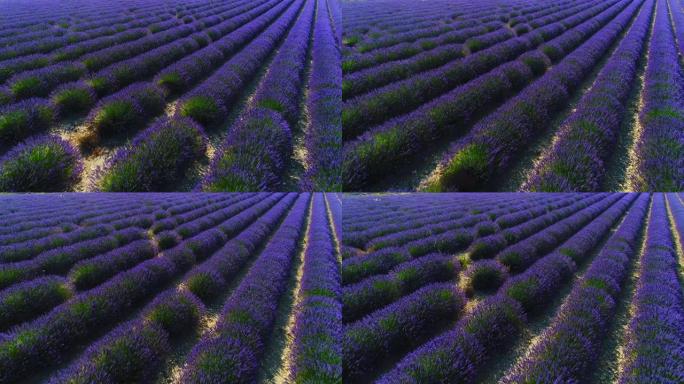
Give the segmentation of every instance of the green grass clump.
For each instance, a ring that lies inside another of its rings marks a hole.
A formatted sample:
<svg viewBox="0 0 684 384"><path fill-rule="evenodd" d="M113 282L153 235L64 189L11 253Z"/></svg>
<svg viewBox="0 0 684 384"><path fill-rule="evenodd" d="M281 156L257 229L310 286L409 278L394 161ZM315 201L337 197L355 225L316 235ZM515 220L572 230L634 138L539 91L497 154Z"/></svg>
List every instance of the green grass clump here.
<svg viewBox="0 0 684 384"><path fill-rule="evenodd" d="M218 106L214 100L208 97L202 96L199 96L188 99L180 108L180 114L183 116L189 117L203 125L206 126L213 124L219 119L219 110Z"/></svg>

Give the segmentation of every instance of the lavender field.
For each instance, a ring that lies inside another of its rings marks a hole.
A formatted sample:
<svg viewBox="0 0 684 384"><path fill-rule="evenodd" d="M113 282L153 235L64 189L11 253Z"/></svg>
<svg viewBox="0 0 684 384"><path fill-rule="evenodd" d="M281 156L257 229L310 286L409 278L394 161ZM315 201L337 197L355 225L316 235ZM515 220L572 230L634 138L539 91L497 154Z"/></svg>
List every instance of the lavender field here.
<svg viewBox="0 0 684 384"><path fill-rule="evenodd" d="M343 23L342 56L343 190L348 191L631 191L682 191L684 187L684 0L559 0L555 1L499 0L470 1L460 0L348 0L342 2Z"/></svg>
<svg viewBox="0 0 684 384"><path fill-rule="evenodd" d="M14 195L0 198L0 383L255 383L342 383L339 254L341 202L336 194L257 193L231 194L123 194Z"/></svg>
<svg viewBox="0 0 684 384"><path fill-rule="evenodd" d="M0 3L0 191L193 191L341 191L341 71L340 67L341 9L336 0L161 0L89 1L10 0Z"/></svg>
<svg viewBox="0 0 684 384"><path fill-rule="evenodd" d="M589 194L466 194L447 193L441 194L417 194L343 195L342 260L343 381L353 383L643 383L684 383L684 274L684 196L680 194L631 194L611 193Z"/></svg>

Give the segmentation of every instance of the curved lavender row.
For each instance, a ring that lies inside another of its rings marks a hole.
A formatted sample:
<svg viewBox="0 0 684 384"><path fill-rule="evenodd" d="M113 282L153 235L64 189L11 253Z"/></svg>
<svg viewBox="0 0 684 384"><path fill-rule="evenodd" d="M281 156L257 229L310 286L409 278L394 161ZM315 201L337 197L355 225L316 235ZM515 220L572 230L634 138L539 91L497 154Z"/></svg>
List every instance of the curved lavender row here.
<svg viewBox="0 0 684 384"><path fill-rule="evenodd" d="M379 237L377 237L365 243L365 248L370 251L375 251L392 246L403 246L410 242L429 236L443 233L449 230L472 227L485 223L487 219L485 215L468 215L458 214L453 217L438 216L439 221L435 220L434 224L420 225L414 229L408 229L392 233Z"/></svg>
<svg viewBox="0 0 684 384"><path fill-rule="evenodd" d="M483 34L471 36L463 41L463 45L445 45L415 56L410 59L390 62L348 75L343 81L343 100L357 96L394 82L402 80L414 74L444 65L454 60L487 48L515 37L514 33L498 24L499 29L489 30Z"/></svg>
<svg viewBox="0 0 684 384"><path fill-rule="evenodd" d="M174 212L168 217L160 217L151 227L151 231L156 234L164 230L170 230L192 221L201 219L205 215L214 212L221 211L234 202L258 201L268 194L241 194L243 195L227 196L230 198L226 200L211 201L207 204L187 206L183 211L178 211Z"/></svg>
<svg viewBox="0 0 684 384"><path fill-rule="evenodd" d="M345 75L342 84L342 93L343 101L390 83L407 78L415 73L435 68L448 63L453 60L460 59L465 56L463 45L458 43L441 45L427 51L422 52L405 59L387 62L376 66Z"/></svg>
<svg viewBox="0 0 684 384"><path fill-rule="evenodd" d="M526 322L526 315L520 306L516 301L501 295L497 295L486 299L460 320L456 327L429 341L402 359L393 369L378 380L377 384L416 384L428 382L456 382L473 383L477 371L497 349L507 346L512 338L521 332Z"/></svg>
<svg viewBox="0 0 684 384"><path fill-rule="evenodd" d="M310 119L304 138L306 150L306 169L299 185L302 190L309 191L342 191L341 170L341 157L342 139L340 114L341 110L341 84L342 76L340 64L340 51L337 45L326 7L319 1L316 21L314 27L312 54L312 65L309 86L309 92L306 104Z"/></svg>
<svg viewBox="0 0 684 384"><path fill-rule="evenodd" d="M458 229L448 231L422 239L416 240L405 244L404 247L412 257L418 257L433 252L454 253L464 249L472 242L474 237L472 231L468 229Z"/></svg>
<svg viewBox="0 0 684 384"><path fill-rule="evenodd" d="M182 382L238 382L243 383L252 382L258 370L265 348L266 341L272 330L280 297L285 290L289 270L296 253L310 202L310 195L301 195L240 284L231 294L224 306L217 325L217 335L203 338L192 350L188 358L188 364L181 375ZM270 284L262 284L266 280Z"/></svg>
<svg viewBox="0 0 684 384"><path fill-rule="evenodd" d="M435 28L429 28L423 31L412 31L401 34L399 34L369 42L364 44L365 46L358 47L360 52L368 52L380 48L384 48L406 41L412 41L424 36L431 36L437 34L441 31L447 32L446 30ZM546 11L541 11L542 14L546 12L551 13L563 11L563 7L559 3L559 6L551 7ZM480 19L483 22L493 21L499 17L494 15ZM555 21L552 16L542 21L547 22ZM546 4L540 7L547 7ZM531 12L534 8L527 11ZM534 17L531 13L530 17Z"/></svg>
<svg viewBox="0 0 684 384"><path fill-rule="evenodd" d="M212 39L203 31L199 31L189 36L173 41L128 59L124 59L106 67L99 71L90 75L88 82L92 84L98 95L104 96L124 87L138 80L143 80L153 75L158 71L193 52L210 43Z"/></svg>
<svg viewBox="0 0 684 384"><path fill-rule="evenodd" d="M89 70L100 68L104 65L126 57L131 53L144 52L158 45L168 43L180 37L184 37L194 31L191 27L184 25L176 29L165 32L163 38L154 35L125 44L118 45L83 57L76 62L59 63L45 67L16 74L6 82L14 99L18 100L29 97L45 96L58 85L65 82L77 80ZM129 51L120 47L131 44L139 44L140 51ZM103 51L108 51L116 49L120 51L119 56L109 56ZM96 55L102 55L99 64L95 64ZM147 45L140 43L147 41Z"/></svg>
<svg viewBox="0 0 684 384"><path fill-rule="evenodd" d="M74 230L67 233L60 233L42 238L21 243L17 243L7 246L0 247L0 262L20 261L30 259L45 251L55 248L60 247L106 235L114 231L114 227L109 224L100 224Z"/></svg>
<svg viewBox="0 0 684 384"><path fill-rule="evenodd" d="M454 23L456 29L439 36L423 38L413 42L405 42L373 52L363 53L353 53L343 56L342 64L343 74L347 75L351 75L358 71L368 70L376 66L381 66L397 60L407 60L419 54L425 53L444 44L453 43L460 43L473 34L477 34L486 33L487 28L479 25L480 23L476 20L463 21L458 24Z"/></svg>
<svg viewBox="0 0 684 384"><path fill-rule="evenodd" d="M631 317L625 336L626 344L624 348L625 361L621 364L618 383L626 383L652 382L656 383L681 382L684 378L684 309L678 271L678 257L663 196L659 194L654 197L646 237L646 243L639 267L639 278L631 305ZM658 6L662 7L663 3L659 2Z"/></svg>
<svg viewBox="0 0 684 384"><path fill-rule="evenodd" d="M5 238L14 233L30 231L39 227L64 225L89 225L98 224L101 217L108 219L112 214L117 215L116 218L126 217L126 214L132 212L136 213L144 211L147 212L147 208L141 208L140 204L133 203L126 209L117 208L115 203L106 203L98 201L101 205L94 207L84 208L77 213L69 212L69 208L73 208L73 206L67 203L63 204L58 207L35 204L35 210L23 210L14 216L7 214L5 223L0 229L0 234ZM61 217L56 217L56 215L65 215Z"/></svg>
<svg viewBox="0 0 684 384"><path fill-rule="evenodd" d="M600 244L602 237L609 232L614 223L624 212L619 210L630 203L637 197L632 195L623 197L615 208L607 211L575 234L553 252L536 261L522 273L507 280L499 291L517 300L528 311L535 311L539 309L541 304L545 303L576 270L578 265L591 255L590 251Z"/></svg>
<svg viewBox="0 0 684 384"><path fill-rule="evenodd" d="M84 260L78 262L71 268L68 274L68 278L77 290L81 291L95 287L114 276L121 271L128 269L142 262L155 256L157 252L149 240L145 239L132 242L125 246L116 248L115 250Z"/></svg>
<svg viewBox="0 0 684 384"><path fill-rule="evenodd" d="M225 245L228 239L239 234L249 226L263 214L281 200L284 195L276 194L253 205L245 204L235 208L240 212L226 219L225 212L220 212L205 225L197 228L199 232L168 251L172 255L185 265L189 266L210 256L218 249ZM273 226L274 217L278 217L283 208L282 204L278 204L264 220L257 221L259 226L267 231ZM244 210L244 206L249 207ZM189 289L193 289L192 284Z"/></svg>
<svg viewBox="0 0 684 384"><path fill-rule="evenodd" d="M587 31L598 31L544 75L475 126L466 137L458 141L444 158L442 165L444 170L432 184L435 189L444 190L456 188L469 190L482 188L496 175L500 174L508 165L525 144L527 138L547 126L553 114L570 96L573 86L586 77L603 55L616 40L627 26L643 2L631 2L611 23L598 30L602 24L593 23L587 27Z"/></svg>
<svg viewBox="0 0 684 384"><path fill-rule="evenodd" d="M547 25L527 35L506 41L436 69L425 72L418 76L377 88L371 92L345 101L343 112L343 129L361 133L367 130L374 125L382 123L394 116L407 113L423 104L452 90L456 87L474 79L509 61L558 35L566 34L565 24L573 30L582 30L582 26L588 22L592 24L619 11L628 2L610 0L578 13L570 12L566 14L564 19Z"/></svg>
<svg viewBox="0 0 684 384"><path fill-rule="evenodd" d="M634 149L636 165L629 183L636 190L663 191L677 191L684 188L684 138L681 133L684 127L684 78L667 6L665 1L659 1L656 7L655 21L648 62L646 68L642 107L639 114L639 120L642 128Z"/></svg>
<svg viewBox="0 0 684 384"><path fill-rule="evenodd" d="M190 24L185 24L173 29L150 35L147 37L127 43L116 45L112 47L84 55L78 59L91 71L102 69L106 66L120 60L130 57L130 55L139 54L171 42L179 38L185 37L195 32L199 31L204 27L200 21L195 21Z"/></svg>
<svg viewBox="0 0 684 384"><path fill-rule="evenodd" d="M345 233L345 242L351 245L357 245L368 250L374 251L391 246L402 246L409 242L420 239L424 237L443 233L449 230L469 228L488 220L490 216L495 214L495 210L474 214L469 214L463 210L456 209L452 210L435 210L438 212L431 212L422 219L416 216L414 220L407 222L403 220L397 224L376 226L368 230L353 234Z"/></svg>
<svg viewBox="0 0 684 384"><path fill-rule="evenodd" d="M546 212L541 215L531 218L523 223L504 229L497 233L477 239L471 245L468 250L471 258L475 259L490 258L502 253L510 248L513 249L520 246L516 245L524 242L535 244L529 238L544 230L557 224L595 204L598 205L605 205L604 199L609 200L611 202L615 201L616 197L608 197L607 199L605 195L596 194L583 200L577 201L565 206Z"/></svg>
<svg viewBox="0 0 684 384"><path fill-rule="evenodd" d="M115 45L129 42L143 37L149 32L161 32L181 25L181 22L172 18L164 22L160 22L161 17L154 17L154 18L138 20L130 23L124 29L114 33L88 39L75 44L70 44L45 55L49 62L57 62L67 60L72 60L89 53L108 48Z"/></svg>
<svg viewBox="0 0 684 384"><path fill-rule="evenodd" d="M105 27L98 31L97 30L86 33L81 33L80 36L69 35L61 36L48 35L46 38L41 39L29 38L29 41L22 42L9 46L3 47L3 52L0 56L0 60L8 60L25 57L26 55L45 54L49 54L53 51L58 53L69 48L79 42L84 43L91 39L99 37L108 37L119 30ZM119 29L127 29L141 26L140 22L130 22L120 26ZM158 17L154 17L146 22L162 19Z"/></svg>
<svg viewBox="0 0 684 384"><path fill-rule="evenodd" d="M528 51L545 40L527 36L515 39L469 56L474 57L492 50L498 52L496 56L503 56L506 63L483 75L448 92L408 114L393 119L370 130L355 140L345 144L343 174L345 185L352 189L356 189L383 176L390 167L396 162L418 153L434 140L447 134L457 126L473 122L482 108L506 98L509 93L526 85L535 78L535 71L542 71L550 65L549 59L539 51ZM571 44L579 44L582 38L590 35L601 25L605 24L628 4L623 1L592 18L592 12L584 12L571 17L579 24L571 30L564 33L560 25L549 25L557 29L552 36L560 35L556 39L569 39ZM465 153L464 160L478 160L477 154ZM439 189L432 184L428 188ZM411 95L406 97L414 98L412 89ZM530 52L538 54L530 57Z"/></svg>
<svg viewBox="0 0 684 384"><path fill-rule="evenodd" d="M342 290L343 322L347 323L355 321L372 312L399 299L429 283L442 282L455 278L460 268L460 264L455 257L443 254L432 254L405 262L394 267L386 274L376 275L364 279L359 282L344 286Z"/></svg>
<svg viewBox="0 0 684 384"><path fill-rule="evenodd" d="M217 124L224 120L229 114L229 106L238 98L244 87L255 75L262 62L275 47L294 21L303 4L303 0L289 0L273 8L274 16L282 14L260 34L240 51L233 56L198 86L183 96L178 103L176 114L191 117L204 126ZM259 29L249 31L253 35L257 34ZM260 28L267 27L266 22Z"/></svg>
<svg viewBox="0 0 684 384"><path fill-rule="evenodd" d="M541 156L541 160L534 167L521 189L529 191L595 191L599 189L601 181L606 173L605 162L611 152L609 148L616 142L622 120L625 110L624 106L632 87L637 71L638 62L645 44L655 3L647 2L632 26L600 73L589 91L584 95L572 114L563 123L553 143Z"/></svg>
<svg viewBox="0 0 684 384"><path fill-rule="evenodd" d="M118 199L114 199L112 195L82 195L90 197L86 200L98 205L83 207L73 203L79 200L71 198L74 194L61 194L64 199L63 203L58 205L50 204L48 196L44 195L25 195L4 196L2 208L5 220L0 225L0 235L22 232L45 226L55 226L60 224L89 225L100 223L100 219L119 218L125 217L129 214L154 212L158 220L173 214L179 214L190 209L221 200L220 195L208 195L205 201L190 200L182 200L176 195L148 195L160 199L159 209L155 209L145 205L148 200L140 199L132 201L124 208L120 208ZM29 200L33 201L30 208L21 208ZM179 210L170 207L174 204L178 206ZM124 199L128 195L117 195ZM74 211L75 206L80 208ZM230 197L226 195L223 199Z"/></svg>
<svg viewBox="0 0 684 384"><path fill-rule="evenodd" d="M434 283L426 286L386 307L379 310L354 323L345 326L342 345L343 349L343 380L355 380L371 372L392 353L414 347L426 339L441 324L445 324L457 317L464 308L466 301L464 294L452 283Z"/></svg>
<svg viewBox="0 0 684 384"><path fill-rule="evenodd" d="M278 111L288 121L291 126L295 125L299 115L299 101L302 91L302 86L304 82L304 71L312 28L315 8L315 2L307 2L298 19L283 42L269 66L279 70L272 70L267 73L255 91L253 104Z"/></svg>
<svg viewBox="0 0 684 384"><path fill-rule="evenodd" d="M200 52L202 48L211 46L213 50L222 47L221 42L225 40L232 32L245 25L253 25L263 19L269 22L269 17L272 13L266 12L273 3L261 0L230 11L220 17L221 22L204 28L186 37L174 41L125 60L119 61L100 70L92 75L90 80L96 87L98 94L110 93L127 85L136 80L142 80L157 74L160 70L177 65L182 60L188 61L188 57L195 57L193 53ZM242 46L242 41L238 39L233 42L233 46Z"/></svg>
<svg viewBox="0 0 684 384"><path fill-rule="evenodd" d="M96 343L90 346L84 353L85 355L68 370L52 377L49 383L73 383L98 382L102 383L129 382L150 382L154 380L162 362L158 357L171 351L170 342L167 335L161 327L154 323L148 324L136 321L132 321L122 324ZM121 364L121 361L127 361L126 365Z"/></svg>
<svg viewBox="0 0 684 384"><path fill-rule="evenodd" d="M471 37L486 33L490 31L492 25L500 25L500 22L496 22L481 24L473 20L459 22L458 27L454 30L433 38L423 38L411 43L401 43L394 46L382 49L378 51L364 54L360 53L347 56L344 57L342 65L344 74L353 76L357 73L369 71L373 69L385 66L399 60L404 61L423 53L427 53L440 46L447 44L461 43Z"/></svg>
<svg viewBox="0 0 684 384"><path fill-rule="evenodd" d="M545 204L540 202L548 198L543 195L530 195L529 203L520 204L521 199L510 195L492 195L486 198L480 194L479 198L465 205L460 203L446 205L421 207L419 213L411 216L411 220L407 222L400 215L397 223L393 222L391 217L387 216L380 217L375 214L371 215L372 219L370 225L362 230L356 230L349 228L345 231L345 242L355 242L366 248L371 248L375 240L380 240L386 236L397 235L404 231L413 231L418 227L433 224L437 224L441 221L464 219L469 214L475 218L485 218L481 215L487 215L486 220L497 220L502 215L507 215L518 210L528 208L532 205ZM363 222L363 218L357 214L353 215L356 226ZM547 207L554 210L567 204L558 204L553 203ZM569 197L568 201L578 200L579 195ZM548 195L549 202L559 197ZM473 220L471 224L463 224L469 226L474 225L477 221Z"/></svg>
<svg viewBox="0 0 684 384"><path fill-rule="evenodd" d="M266 195L255 194L245 199L239 199L231 200L229 204L225 205L204 207L196 211L192 211L178 217L171 218L173 222L174 226L166 226L167 229L171 229L179 235L181 239L186 239L195 236L201 232L217 225L222 225L222 223L232 218L232 217L262 201Z"/></svg>
<svg viewBox="0 0 684 384"><path fill-rule="evenodd" d="M34 54L0 61L0 84L4 83L8 78L21 71L37 69L48 65L50 61L44 54Z"/></svg>
<svg viewBox="0 0 684 384"><path fill-rule="evenodd" d="M56 136L48 135L31 137L13 148L0 159L0 192L53 192L69 190L73 188L80 176L83 166L81 156L70 143Z"/></svg>
<svg viewBox="0 0 684 384"><path fill-rule="evenodd" d="M447 64L452 61L463 57L467 48L468 54L479 51L514 37L513 31L503 28L493 30L485 29L486 33L468 36L468 38L462 40L463 44L445 44L403 60L387 62L364 70L357 71L350 75L345 76L343 83L343 96L344 100L363 94L396 81L402 80L416 73L432 69ZM501 25L497 22L497 27Z"/></svg>
<svg viewBox="0 0 684 384"><path fill-rule="evenodd" d="M384 132L391 128L381 128L399 124L403 117L407 117L429 108L420 106L436 96L440 101L448 95L453 100L453 89L458 86L465 87L474 82L482 82L478 76L494 69L498 65L503 65L532 47L526 38L516 38L484 50L431 71L423 73L419 76L391 84L355 98L344 101L342 116L342 125L345 138L358 138L350 143L363 142L363 138L370 138L372 132ZM408 112L413 112L405 116L398 116ZM381 125L374 128L375 124ZM434 100L431 104L437 104ZM478 86L483 87L484 83ZM358 146L362 144L353 144Z"/></svg>
<svg viewBox="0 0 684 384"><path fill-rule="evenodd" d="M218 225L223 225L228 220L236 220L232 218L250 207L255 206L255 203L260 203L264 199L259 195L255 195L247 199L231 201L230 204L219 209L212 207L208 210L201 209L201 216L195 216L195 213L185 218L194 218L190 220L179 221L173 230L179 235L181 239L186 239L194 236L203 231ZM272 196L269 201L275 198L279 198L276 196Z"/></svg>
<svg viewBox="0 0 684 384"><path fill-rule="evenodd" d="M345 285L358 282L370 276L381 273L386 273L395 266L410 260L411 256L404 248L388 247L363 257L357 258L350 258L343 261L341 274L343 286Z"/></svg>
<svg viewBox="0 0 684 384"><path fill-rule="evenodd" d="M342 379L342 321L341 317L339 265L332 230L334 224L329 222L325 205L326 195L315 194L313 198L310 227L307 237L307 247L304 254L304 263L300 287L297 296L301 299L294 310L294 324L292 330L293 337L290 356L292 360L289 372L289 376L293 383L340 383Z"/></svg>
<svg viewBox="0 0 684 384"><path fill-rule="evenodd" d="M448 210L443 210L435 208L427 208L422 214L412 216L412 221L405 221L403 217L399 216L399 222L393 223L391 218L385 217L378 222L383 224L378 226L376 222L367 229L360 231L345 230L345 242L351 245L355 245L359 247L370 248L372 241L381 237L409 230L414 230L421 226L439 222L441 220L462 220L464 226L474 225L477 221L486 219L483 215L479 214L469 215L463 207L454 207ZM485 212L488 212L488 205L486 201L480 207L480 203L474 203L474 209L484 208Z"/></svg>
<svg viewBox="0 0 684 384"><path fill-rule="evenodd" d="M38 239L60 233L66 233L73 230L77 227L70 222L66 222L61 225L41 227L29 229L28 231L18 232L15 234L0 235L0 246L4 246L13 244L30 240Z"/></svg>
<svg viewBox="0 0 684 384"><path fill-rule="evenodd" d="M208 300L222 290L236 275L244 264L264 239L265 234L271 232L285 213L293 203L296 197L292 194L284 196L275 196L258 204L246 211L230 219L217 227L228 237L235 236L212 254L207 252L194 256L194 251L187 247L177 247L172 250L181 257L196 257L205 258L210 255L206 262L193 268L187 272L184 279L187 283L188 289L202 300ZM239 234L235 233L238 228L244 228L248 225L249 231L245 231ZM213 248L217 248L209 242L210 238L203 242Z"/></svg>
<svg viewBox="0 0 684 384"><path fill-rule="evenodd" d="M189 118L175 118L162 117L136 136L125 148L119 149L116 153L105 165L100 174L95 177L100 190L107 191L150 191L167 189L171 184L180 180L189 166L205 156L207 141L206 135L201 127Z"/></svg>
<svg viewBox="0 0 684 384"><path fill-rule="evenodd" d="M117 24L117 20L107 19L103 19L107 22L113 22L113 24L96 28L69 36L67 32L59 32L47 30L43 30L25 33L18 36L3 35L8 37L0 38L0 46L7 49L18 46L30 40L35 45L41 45L47 48L48 44L43 44L46 40L50 45L54 40L54 35L62 33L58 37L63 37L67 36L69 44L61 48L53 47L53 51L61 51L69 48L69 47L112 37L122 30L143 30L139 27L152 23L159 23L165 25L170 22L173 22L173 18L169 15L164 16L156 15L141 16L139 20L120 23ZM16 56L20 58L26 56ZM27 55L35 55L30 53ZM167 20L162 22L161 20Z"/></svg>
<svg viewBox="0 0 684 384"><path fill-rule="evenodd" d="M601 242L601 238L625 216L625 212L629 212L633 207L635 200L637 201L638 194L627 194L621 196L620 200L606 208L600 215L584 226L575 233L564 243L558 249L558 251L570 257L575 263L580 264L590 255L589 252Z"/></svg>
<svg viewBox="0 0 684 384"><path fill-rule="evenodd" d="M77 80L86 73L86 68L81 62L64 62L33 70L26 71L15 75L8 79L6 86L10 91L12 95L12 100L17 101L33 97L45 97L57 86L63 83Z"/></svg>
<svg viewBox="0 0 684 384"><path fill-rule="evenodd" d="M7 37L0 41L0 45L4 46L11 50L10 55L26 54L35 51L47 50L59 52L66 48L59 47L70 47L113 35L123 30L134 28L150 26L150 32L160 31L178 25L180 21L162 10L157 6L158 12L153 12L153 7L148 7L147 11L140 14L120 16L121 9L114 7L108 7L101 3L93 2L94 7L90 9L79 9L78 12L84 11L85 15L81 15L82 19L90 13L97 13L98 19L92 23L72 26L69 30L57 31L46 28L41 28L36 31L12 36L9 32L2 35ZM29 22L28 28L22 27L17 31L25 31L36 24ZM50 12L54 15L55 8ZM27 20L23 16L20 20Z"/></svg>
<svg viewBox="0 0 684 384"><path fill-rule="evenodd" d="M366 42L358 46L357 51L363 53L371 52L373 50L391 47L402 42L413 42L419 39L429 37L434 37L452 31L454 27L446 26L439 26L435 27L430 27L402 33L398 34L395 36L390 36L373 41Z"/></svg>
<svg viewBox="0 0 684 384"><path fill-rule="evenodd" d="M159 71L155 78L155 82L173 92L177 93L187 90L206 76L210 71L219 66L233 54L237 49L265 27L286 3L270 1L263 2L259 1L260 6L236 19L230 19L239 21L232 25L228 24L225 30L221 29L216 33L212 43L207 46ZM247 18L243 16L250 16L253 12L255 16L262 15L259 17ZM263 12L264 8L269 11Z"/></svg>
<svg viewBox="0 0 684 384"><path fill-rule="evenodd" d="M129 227L138 227L142 229L146 229L150 227L154 220L167 216L165 211L161 209L157 210L150 207L142 205L137 207L133 206L126 209L121 209L116 210L112 209L105 211L95 211L87 215L80 215L74 218L74 223L78 223L78 226L82 228L97 226L106 223L110 225L115 229L121 229Z"/></svg>
<svg viewBox="0 0 684 384"><path fill-rule="evenodd" d="M576 282L571 292L549 326L543 331L540 342L528 348L525 354L507 373L503 379L503 383L514 383L530 381L581 381L597 359L602 342L602 338L615 312L614 304L620 296L622 286L627 275L629 262L637 256L638 246L637 242L648 209L650 198L645 194L640 196L616 231L610 238L580 280Z"/></svg>
<svg viewBox="0 0 684 384"><path fill-rule="evenodd" d="M46 274L65 274L72 265L81 260L100 254L145 237L145 232L141 228L132 227L117 231L104 236L78 243L49 250L29 260L0 264L0 289L9 286L15 283Z"/></svg>
<svg viewBox="0 0 684 384"><path fill-rule="evenodd" d="M46 312L70 298L73 294L65 279L55 276L46 276L19 284L4 290L0 290L0 332L4 332L14 326L20 324L25 321L30 320Z"/></svg>
<svg viewBox="0 0 684 384"><path fill-rule="evenodd" d="M97 382L149 382L155 379L165 356L171 352L171 343L179 336L196 326L205 310L203 304L192 295L183 291L171 291L159 296L144 310L142 317L122 324L87 349L79 359L50 379L50 383Z"/></svg>
<svg viewBox="0 0 684 384"><path fill-rule="evenodd" d="M591 226L597 220L611 223L623 214L631 202L631 198L615 194L597 203L587 207L562 220L555 223L523 240L512 245L502 250L496 255L496 259L506 266L513 272L518 272L525 269L541 256L553 250L560 245L558 252L565 254L573 259L584 254L566 245ZM596 236L600 236L602 232L591 232L591 238L586 240L592 244Z"/></svg>
<svg viewBox="0 0 684 384"><path fill-rule="evenodd" d="M13 231L25 231L38 226L49 225L55 225L61 223L71 223L81 227L92 226L106 223L116 227L113 223L121 223L121 220L128 219L142 215L141 217L154 214L156 220L168 216L169 212L166 211L166 207L156 209L139 201L133 202L125 208L121 208L116 201L110 201L102 194L102 200L97 200L98 206L93 206L86 208L83 207L78 213L68 210L75 207L67 204L55 206L45 205L41 210L40 206L36 206L41 212L22 211L29 213L26 215L18 215L14 218L18 221L1 229L0 230L4 235ZM58 218L54 216L56 214L60 215L65 214L65 216ZM171 201L176 200L169 195ZM150 226L147 223L145 227Z"/></svg>
<svg viewBox="0 0 684 384"><path fill-rule="evenodd" d="M499 217L494 220L495 225L504 230L524 223L525 221L533 219L544 214L549 210L559 209L569 205L581 199L583 195L577 194L572 194L565 199L560 200L548 206L544 207L533 208L517 212L515 212Z"/></svg>
<svg viewBox="0 0 684 384"><path fill-rule="evenodd" d="M357 229L346 229L345 234L345 242L356 247L375 250L374 246L378 244L378 249L383 249L384 245L392 245L391 237L397 235L397 240L401 240L401 236L405 234L407 241L397 241L403 245L408 241L417 239L423 236L416 237L417 232L427 236L433 233L441 233L447 230L462 227L471 227L480 222L489 221L492 216L507 210L497 210L491 205L492 201L474 201L467 208L462 205L446 205L439 209L435 207L420 207L420 213L416 212L410 216L412 220L406 221L407 216L400 214L382 217L378 220L372 220ZM384 240L391 240L385 244ZM374 243L375 239L379 242Z"/></svg>

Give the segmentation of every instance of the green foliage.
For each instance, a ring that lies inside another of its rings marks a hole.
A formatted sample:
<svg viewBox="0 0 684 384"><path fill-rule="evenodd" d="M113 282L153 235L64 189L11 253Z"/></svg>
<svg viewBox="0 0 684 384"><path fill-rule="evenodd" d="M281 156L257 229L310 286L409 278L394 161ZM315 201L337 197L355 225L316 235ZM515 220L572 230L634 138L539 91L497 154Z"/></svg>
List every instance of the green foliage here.
<svg viewBox="0 0 684 384"><path fill-rule="evenodd" d="M127 130L136 123L139 118L138 114L131 101L121 101L114 101L101 107L101 108L97 113L93 121L93 126L99 133L119 133Z"/></svg>
<svg viewBox="0 0 684 384"><path fill-rule="evenodd" d="M192 118L196 121L205 126L210 125L218 121L219 115L219 109L214 100L208 97L202 96L197 96L188 100L181 106L180 111L181 115Z"/></svg>

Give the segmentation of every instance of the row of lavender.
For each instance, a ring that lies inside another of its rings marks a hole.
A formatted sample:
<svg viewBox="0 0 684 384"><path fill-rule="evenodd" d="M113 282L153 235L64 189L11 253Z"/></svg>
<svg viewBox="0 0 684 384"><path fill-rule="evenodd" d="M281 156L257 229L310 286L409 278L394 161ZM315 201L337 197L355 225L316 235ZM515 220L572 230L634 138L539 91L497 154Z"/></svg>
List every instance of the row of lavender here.
<svg viewBox="0 0 684 384"><path fill-rule="evenodd" d="M340 383L341 377L339 274L339 228L340 200L333 194L236 194L77 194L34 196L10 196L3 199L2 215L8 219L0 225L0 382L16 382L29 379L53 382L149 382L180 376L184 382L247 383L278 376L300 383Z"/></svg>
<svg viewBox="0 0 684 384"><path fill-rule="evenodd" d="M343 378L355 382L403 383L496 381L510 383L583 382L599 378L624 383L669 383L683 380L684 311L678 263L682 258L683 197L675 194L560 194L556 195L484 194L418 194L375 197L348 195L344 196L342 265Z"/></svg>
<svg viewBox="0 0 684 384"><path fill-rule="evenodd" d="M22 140L27 140L6 153L0 163L0 191L63 191L74 187L75 181L81 181L81 188L110 191L137 191L174 190L197 166L206 170L195 188L210 191L249 191L291 188L302 190L340 190L339 166L341 141L339 123L339 55L335 24L339 15L337 2L321 0L262 0L255 2L236 0L216 3L198 2L184 11L169 12L166 5L145 4L144 10L165 21L163 27L142 10L132 7L144 19L128 22L118 18L101 21L116 30L112 35L55 42L36 53L19 49L24 44L19 36L6 47L17 50L16 57L0 60L0 73L8 73L0 96L0 147L6 150ZM117 149L122 138L128 138L149 124L128 143L109 156L104 166L83 173L82 160L93 161L102 149ZM74 117L83 124L75 131L58 128ZM224 135L223 144L208 147L207 133L213 143ZM28 181L20 177L22 171L30 170L34 177ZM34 161L38 152L47 154L44 162ZM48 130L63 137L37 136Z"/></svg>
<svg viewBox="0 0 684 384"><path fill-rule="evenodd" d="M610 189L649 190L681 190L684 183L678 164L683 160L681 139L676 132L681 124L682 92L681 36L684 29L684 5L678 0L648 1L566 1L544 4L524 2L461 4L457 11L439 1L420 5L412 18L403 0L372 2L344 2L345 12L357 16L345 20L342 128L344 141L342 174L345 191L379 188L421 189L426 191L516 189L538 191L596 191ZM638 77L646 66L643 92ZM541 154L535 153L529 142L538 143ZM629 104L634 103L639 117L635 118Z"/></svg>

